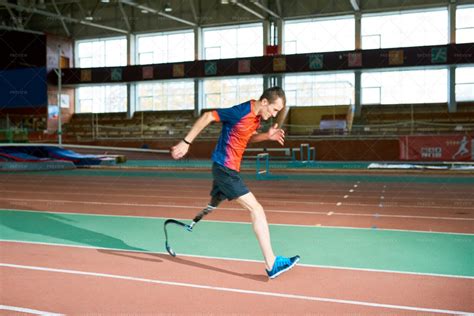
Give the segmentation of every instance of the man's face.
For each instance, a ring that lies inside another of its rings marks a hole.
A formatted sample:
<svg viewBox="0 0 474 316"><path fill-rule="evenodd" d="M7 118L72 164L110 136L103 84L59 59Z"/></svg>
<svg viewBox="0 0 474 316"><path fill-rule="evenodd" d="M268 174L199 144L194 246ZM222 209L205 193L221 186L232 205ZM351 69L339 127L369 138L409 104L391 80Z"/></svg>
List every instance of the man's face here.
<svg viewBox="0 0 474 316"><path fill-rule="evenodd" d="M263 120L267 120L271 117L276 117L279 111L280 111L284 108L284 104L282 99L281 98L277 98L273 103L269 103L269 101L265 98L261 101L263 106L262 108L261 115L261 116Z"/></svg>

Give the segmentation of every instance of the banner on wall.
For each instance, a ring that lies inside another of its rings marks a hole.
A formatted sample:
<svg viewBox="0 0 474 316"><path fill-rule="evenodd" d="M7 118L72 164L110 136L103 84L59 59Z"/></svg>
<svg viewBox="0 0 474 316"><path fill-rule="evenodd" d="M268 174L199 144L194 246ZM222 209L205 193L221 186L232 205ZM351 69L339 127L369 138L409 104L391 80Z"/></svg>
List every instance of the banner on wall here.
<svg viewBox="0 0 474 316"><path fill-rule="evenodd" d="M470 161L474 160L474 139L473 135L450 135L448 136L404 136L399 138L400 154L400 160L421 161Z"/></svg>

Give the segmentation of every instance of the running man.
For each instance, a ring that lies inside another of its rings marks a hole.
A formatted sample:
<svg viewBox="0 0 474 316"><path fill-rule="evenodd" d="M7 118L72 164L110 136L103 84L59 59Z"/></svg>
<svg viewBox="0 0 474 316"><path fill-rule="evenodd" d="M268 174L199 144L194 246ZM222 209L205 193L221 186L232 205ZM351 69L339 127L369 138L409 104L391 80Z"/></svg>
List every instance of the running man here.
<svg viewBox="0 0 474 316"><path fill-rule="evenodd" d="M469 150L467 149L468 141L466 135L464 135L462 139L459 143L460 144L458 149L456 153L452 156L452 159L456 159L456 158L458 155L462 157L463 156L469 153Z"/></svg>
<svg viewBox="0 0 474 316"><path fill-rule="evenodd" d="M240 176L240 167L243 154L249 142L260 142L269 140L276 141L283 146L285 134L276 124L265 133L257 133L261 120L267 120L271 117L275 117L285 107L286 99L284 91L279 87L274 87L265 90L259 100L251 100L233 107L206 112L198 119L183 140L171 148L171 154L174 159L179 159L186 155L192 142L204 128L214 121L223 123L222 131L212 156L213 166L212 165L213 184L210 203L201 213L207 214L211 212L224 200L236 200L241 206L250 211L252 225L264 257L267 274L271 279L290 269L299 261L300 257L296 256L289 258L281 256L275 256L272 248L269 229L264 209L244 183ZM191 226L200 219L200 216Z"/></svg>

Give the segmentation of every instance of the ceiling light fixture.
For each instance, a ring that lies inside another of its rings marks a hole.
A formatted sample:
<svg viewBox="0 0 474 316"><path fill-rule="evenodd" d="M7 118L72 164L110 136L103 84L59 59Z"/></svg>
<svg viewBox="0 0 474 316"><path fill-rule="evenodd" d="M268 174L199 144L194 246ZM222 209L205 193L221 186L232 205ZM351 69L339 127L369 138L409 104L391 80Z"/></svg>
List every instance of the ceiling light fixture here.
<svg viewBox="0 0 474 316"><path fill-rule="evenodd" d="M172 12L173 9L171 7L169 3L167 3L164 7L163 9L165 13L166 11L167 13Z"/></svg>
<svg viewBox="0 0 474 316"><path fill-rule="evenodd" d="M92 15L91 11L88 11L88 14L85 18L85 20L89 21L93 21L94 19Z"/></svg>

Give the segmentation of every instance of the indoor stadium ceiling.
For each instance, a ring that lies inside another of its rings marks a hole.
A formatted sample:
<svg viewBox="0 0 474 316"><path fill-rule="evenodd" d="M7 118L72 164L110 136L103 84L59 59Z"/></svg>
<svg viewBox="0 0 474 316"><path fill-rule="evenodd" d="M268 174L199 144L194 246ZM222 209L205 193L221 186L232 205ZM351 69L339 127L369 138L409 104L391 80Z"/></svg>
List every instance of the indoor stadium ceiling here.
<svg viewBox="0 0 474 316"><path fill-rule="evenodd" d="M46 33L76 38L81 38L177 30L195 27L257 22L265 20L272 20L341 15L357 12L365 13L419 8L423 9L455 3L459 4L474 3L472 0L288 0L83 0L0 0L0 29L12 29Z"/></svg>

